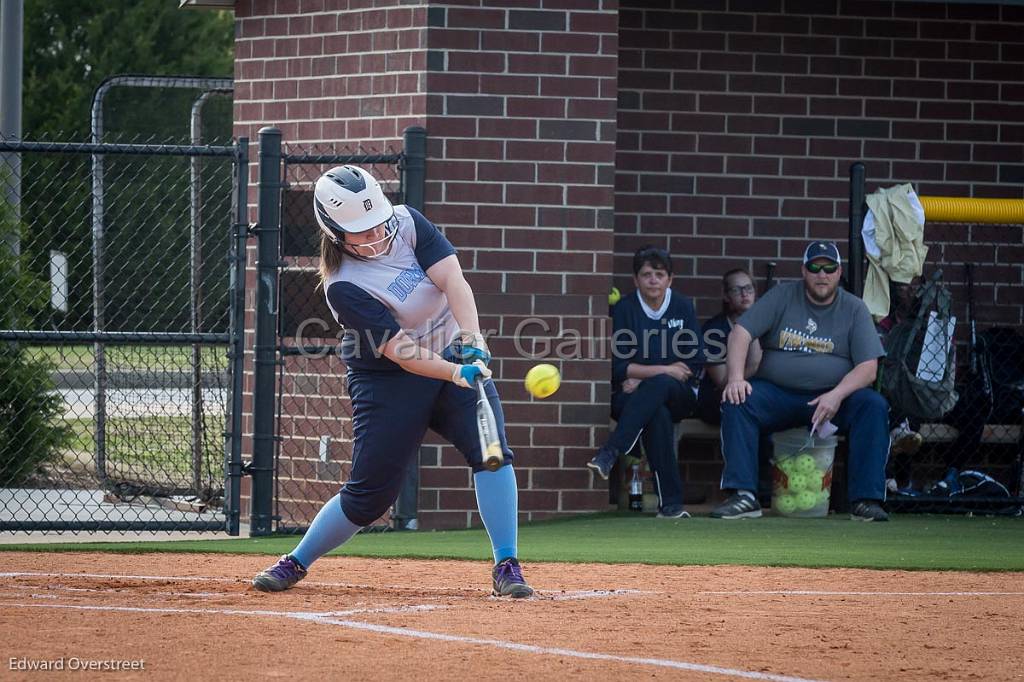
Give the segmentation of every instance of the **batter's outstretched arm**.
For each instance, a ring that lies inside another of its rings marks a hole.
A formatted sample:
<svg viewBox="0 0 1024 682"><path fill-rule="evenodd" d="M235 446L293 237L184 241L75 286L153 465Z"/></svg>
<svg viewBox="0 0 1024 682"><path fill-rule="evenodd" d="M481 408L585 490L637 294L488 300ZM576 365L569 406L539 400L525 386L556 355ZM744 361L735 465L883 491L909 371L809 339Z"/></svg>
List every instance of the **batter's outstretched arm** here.
<svg viewBox="0 0 1024 682"><path fill-rule="evenodd" d="M412 373L437 379L452 380L453 373L460 366L446 360L438 354L415 343L402 329L384 345L381 350L383 355L397 364L405 370Z"/></svg>

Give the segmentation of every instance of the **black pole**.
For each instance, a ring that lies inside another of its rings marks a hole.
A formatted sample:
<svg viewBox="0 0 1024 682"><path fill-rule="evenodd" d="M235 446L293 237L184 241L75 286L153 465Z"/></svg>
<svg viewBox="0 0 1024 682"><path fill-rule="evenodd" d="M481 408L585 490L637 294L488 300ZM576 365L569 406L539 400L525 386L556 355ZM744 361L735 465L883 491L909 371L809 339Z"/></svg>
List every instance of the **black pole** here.
<svg viewBox="0 0 1024 682"><path fill-rule="evenodd" d="M282 184L281 131L271 126L260 129L257 227L257 281L254 359L252 488L250 537L268 535L272 532L273 478L275 403L276 392L275 369L277 361L278 269L280 229L280 209Z"/></svg>
<svg viewBox="0 0 1024 682"><path fill-rule="evenodd" d="M426 129L418 126L412 126L404 130L404 146L400 169L402 176L403 203L422 212L424 204L425 186ZM413 530L418 528L419 454L410 463L394 507L393 522L395 528L399 530Z"/></svg>
<svg viewBox="0 0 1024 682"><path fill-rule="evenodd" d="M237 143L237 153L235 161L235 192L234 219L230 260L230 283L229 354L231 373L230 418L227 435L227 494L225 500L225 516L228 534L235 537L240 534L242 459L242 421L244 378L244 317L246 254L248 226L249 138L240 136Z"/></svg>
<svg viewBox="0 0 1024 682"><path fill-rule="evenodd" d="M849 230L848 257L849 261L846 271L848 287L851 292L859 296L863 294L864 274L864 257L863 242L860 234L864 219L865 199L865 167L863 163L857 162L850 165Z"/></svg>
<svg viewBox="0 0 1024 682"><path fill-rule="evenodd" d="M403 134L404 140L404 150L401 168L403 195L402 203L422 212L425 201L425 185L426 129L419 126L412 126L405 129Z"/></svg>

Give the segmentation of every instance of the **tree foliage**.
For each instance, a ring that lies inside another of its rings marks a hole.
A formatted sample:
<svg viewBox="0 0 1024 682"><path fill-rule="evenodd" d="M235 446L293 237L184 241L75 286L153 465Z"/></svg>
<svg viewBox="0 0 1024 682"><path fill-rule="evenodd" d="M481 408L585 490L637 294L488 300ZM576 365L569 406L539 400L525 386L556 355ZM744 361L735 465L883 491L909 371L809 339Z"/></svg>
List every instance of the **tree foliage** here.
<svg viewBox="0 0 1024 682"><path fill-rule="evenodd" d="M178 9L177 3L166 0L109 0L102 2L86 2L82 0L25 0L23 128L30 135L70 135L88 132L91 101L95 88L106 78L116 74L231 76L233 67L233 18L230 13Z"/></svg>
<svg viewBox="0 0 1024 682"><path fill-rule="evenodd" d="M68 435L59 421L63 408L62 398L54 393L48 365L27 353L22 345L0 341L0 487L21 486L46 463L58 458ZM34 313L44 308L47 300L47 283L34 277L27 271L23 258L16 257L6 244L0 244L0 322L0 328L25 328ZM20 225L6 200L0 200L0 234L17 233Z"/></svg>
<svg viewBox="0 0 1024 682"><path fill-rule="evenodd" d="M118 75L231 77L233 68L233 18L231 13L179 9L173 0L25 0L23 115L25 139L89 141L92 101L96 88L106 79ZM106 308L105 329L128 331L185 331L189 324L189 159L182 157L104 156L104 301ZM59 323L67 329L91 329L93 287L91 157L85 154L22 153L22 249L30 269L44 277L51 249L64 253L69 261L70 311ZM115 87L104 97L104 142L188 144L192 107L201 91L196 89ZM222 159L203 160L204 270L212 270L205 283L208 310L226 308L226 253L230 211L230 164ZM203 108L203 143L227 144L232 132L231 98L214 97ZM50 323L48 310L36 317L35 328ZM222 316L214 323L212 311L205 326L225 327Z"/></svg>

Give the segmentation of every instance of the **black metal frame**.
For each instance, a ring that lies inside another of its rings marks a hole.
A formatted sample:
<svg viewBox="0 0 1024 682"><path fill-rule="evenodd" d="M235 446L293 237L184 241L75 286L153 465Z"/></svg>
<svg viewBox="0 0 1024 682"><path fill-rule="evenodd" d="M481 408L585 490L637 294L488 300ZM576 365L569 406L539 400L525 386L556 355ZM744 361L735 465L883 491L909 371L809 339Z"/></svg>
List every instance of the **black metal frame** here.
<svg viewBox="0 0 1024 682"><path fill-rule="evenodd" d="M43 142L15 140L0 140L0 153L37 153L206 157L219 157L232 159L234 192L232 247L227 259L231 263L229 333L92 332L21 330L0 330L0 341L17 342L52 342L64 344L158 345L182 345L203 344L228 346L230 385L230 417L224 433L227 477L223 511L226 521L122 521L104 520L76 521L0 522L0 531L77 531L90 532L113 531L225 531L230 535L239 535L240 501L240 480L243 473L241 454L242 420L242 383L243 375L245 252L248 228L245 220L248 200L248 138L242 137L233 145L191 145Z"/></svg>
<svg viewBox="0 0 1024 682"><path fill-rule="evenodd" d="M903 496L887 501L887 506L897 511L948 513L992 513L996 510L1003 510L1016 507L1016 515L1024 514L1024 492L1021 487L1024 482L1024 413L1022 413L1016 454L1010 491L1012 498L954 498L923 495L911 497ZM850 165L848 260L846 270L847 288L859 297L863 294L865 263L866 257L861 236L861 229L867 212L866 197L866 171L864 163L856 162Z"/></svg>
<svg viewBox="0 0 1024 682"><path fill-rule="evenodd" d="M254 426L253 459L248 471L253 475L251 536L262 536L274 533L303 533L308 528L281 524L281 516L278 512L278 487L277 464L280 452L281 385L285 357L302 354L320 354L333 352L335 346L288 346L282 343L280 320L280 270L289 264L281 258L282 210L282 192L286 187L286 169L288 165L313 164L389 164L398 166L400 182L399 190L404 204L422 211L425 194L426 129L414 125L403 132L403 151L392 154L290 154L282 152L282 135L279 129L268 127L260 130L258 197L258 222L254 229L258 242L255 365L253 408ZM275 377L275 366L280 376Z"/></svg>

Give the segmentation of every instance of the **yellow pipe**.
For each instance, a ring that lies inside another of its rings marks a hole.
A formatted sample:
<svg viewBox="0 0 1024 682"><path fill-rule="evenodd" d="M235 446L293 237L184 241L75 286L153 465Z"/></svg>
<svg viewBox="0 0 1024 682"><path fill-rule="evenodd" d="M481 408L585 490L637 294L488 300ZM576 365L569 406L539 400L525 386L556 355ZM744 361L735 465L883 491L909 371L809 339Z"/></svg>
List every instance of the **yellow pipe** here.
<svg viewBox="0 0 1024 682"><path fill-rule="evenodd" d="M1024 223L1024 199L941 197L919 196L925 212L926 221L931 222L1009 224Z"/></svg>

